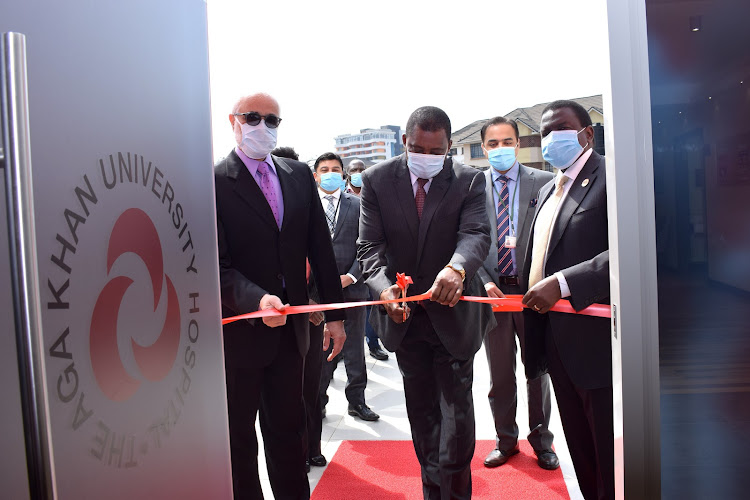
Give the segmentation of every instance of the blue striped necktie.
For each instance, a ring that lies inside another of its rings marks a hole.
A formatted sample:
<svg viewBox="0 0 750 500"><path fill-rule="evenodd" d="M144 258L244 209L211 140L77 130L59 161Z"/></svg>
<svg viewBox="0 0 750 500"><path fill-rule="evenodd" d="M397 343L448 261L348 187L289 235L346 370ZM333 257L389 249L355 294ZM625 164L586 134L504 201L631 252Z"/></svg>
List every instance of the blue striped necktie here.
<svg viewBox="0 0 750 500"><path fill-rule="evenodd" d="M510 214L509 203L508 177L500 174L498 181L501 186L497 208L497 230L498 238L497 242L498 252L498 276L512 276L514 268L513 263L511 249L504 246L506 236L508 236L510 228L509 221Z"/></svg>

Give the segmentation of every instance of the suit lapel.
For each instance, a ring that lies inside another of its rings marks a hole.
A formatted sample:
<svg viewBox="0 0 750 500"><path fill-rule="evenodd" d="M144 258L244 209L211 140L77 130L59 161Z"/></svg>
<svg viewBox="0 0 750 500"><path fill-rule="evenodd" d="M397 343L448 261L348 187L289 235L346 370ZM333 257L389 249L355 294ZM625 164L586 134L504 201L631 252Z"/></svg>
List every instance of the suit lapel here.
<svg viewBox="0 0 750 500"><path fill-rule="evenodd" d="M351 201L346 193L342 192L340 197L338 217L337 217L333 235L331 240L335 240L338 236L340 232L346 218L351 205Z"/></svg>
<svg viewBox="0 0 750 500"><path fill-rule="evenodd" d="M443 170L433 179L426 197L421 219L419 222L419 228L417 246L417 266L420 259L426 235L433 217L449 186L452 175L452 159L447 159L443 166ZM416 213L416 202L414 204Z"/></svg>
<svg viewBox="0 0 750 500"><path fill-rule="evenodd" d="M272 211L262 191L242 160L237 155L235 151L232 151L227 159L227 171L228 177L235 179L234 192L257 213L266 222L278 231L278 227Z"/></svg>
<svg viewBox="0 0 750 500"><path fill-rule="evenodd" d="M282 231L287 228L290 222L290 218L287 214L295 213L295 206L300 203L301 198L297 194L299 191L299 182L292 174L292 168L285 162L283 158L272 156L281 187L284 206L284 216L281 229Z"/></svg>
<svg viewBox="0 0 750 500"><path fill-rule="evenodd" d="M574 183L570 188L567 195L561 203L560 209L554 224L551 230L548 248L548 256L552 253L556 245L559 241L573 214L577 209L584 198L596 181L597 175L596 171L599 166L598 156L592 155L576 177ZM582 180L587 178L589 182L584 186Z"/></svg>
<svg viewBox="0 0 750 500"><path fill-rule="evenodd" d="M415 241L417 240L419 223L416 210L416 204L409 173L403 155L399 162L395 164L394 187L402 212L403 218Z"/></svg>
<svg viewBox="0 0 750 500"><path fill-rule="evenodd" d="M520 183L518 201L519 205L518 210L518 219L515 223L515 237L522 231L528 213L530 201L532 197L533 189L535 182L535 176L532 169L528 169L519 163L519 174L518 179Z"/></svg>

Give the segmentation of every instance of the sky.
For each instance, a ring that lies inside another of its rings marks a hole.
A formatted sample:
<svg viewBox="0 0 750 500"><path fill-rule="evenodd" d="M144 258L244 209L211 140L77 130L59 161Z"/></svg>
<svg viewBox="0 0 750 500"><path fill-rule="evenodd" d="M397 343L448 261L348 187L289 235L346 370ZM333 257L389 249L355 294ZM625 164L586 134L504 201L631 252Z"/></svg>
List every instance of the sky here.
<svg viewBox="0 0 750 500"><path fill-rule="evenodd" d="M207 0L214 159L225 156L236 143L227 118L235 101L243 95L266 91L279 101L282 123L278 130L278 146L293 146L304 162L335 149L334 137L384 125L397 125L404 128L409 115L420 106L433 105L448 112L454 132L476 120L505 114L517 108L557 99L581 97L603 93L607 84L608 58L606 0L343 0Z"/></svg>

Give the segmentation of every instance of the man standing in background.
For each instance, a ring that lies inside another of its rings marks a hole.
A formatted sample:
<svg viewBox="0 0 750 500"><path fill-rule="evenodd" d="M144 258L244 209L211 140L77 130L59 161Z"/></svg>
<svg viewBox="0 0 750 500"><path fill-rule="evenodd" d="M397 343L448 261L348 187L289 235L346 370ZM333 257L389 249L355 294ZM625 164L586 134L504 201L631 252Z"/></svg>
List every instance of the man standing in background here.
<svg viewBox="0 0 750 500"><path fill-rule="evenodd" d="M369 320L372 308L371 306L367 306L366 333L366 340L371 357L378 360L384 361L389 359L388 354L382 349L377 334L372 327ZM365 163L361 160L356 159L350 162L347 169L349 180L349 186L347 191L359 197L362 183L361 178L362 173L366 168Z"/></svg>
<svg viewBox="0 0 750 500"><path fill-rule="evenodd" d="M344 299L348 301L361 301L368 299L368 291L363 281L359 263L356 257L359 228L360 202L358 197L342 192L343 172L343 164L341 159L336 153L324 153L316 159L314 166L314 177L319 187L318 192L320 201L324 211L333 247ZM379 415L372 411L365 402L365 390L367 382L367 373L364 350L365 321L366 311L361 307L346 309L346 319L344 325L348 339L342 351L347 377L345 392L348 403L348 414L367 421L379 420ZM323 412L328 401L327 390L337 363L323 363L320 388L321 412Z"/></svg>
<svg viewBox="0 0 750 500"><path fill-rule="evenodd" d="M486 171L486 208L490 220L491 242L490 252L477 274L482 280L489 297L499 298L509 294L522 294L518 272L522 267L532 220L536 212L538 190L553 178L553 174L524 166L517 161L520 144L517 123L502 117L494 117L481 128L482 147L492 167ZM510 457L518 453L518 427L516 423L517 398L516 367L516 335L520 342L522 359L525 359L522 312L502 312L494 314L498 325L487 333L484 342L490 373L490 390L488 396L496 431L496 447L484 460L485 467L496 467L505 464ZM527 380L529 427L528 440L535 452L539 466L544 469L553 470L559 467L558 458L552 449L553 435L549 429L551 408L549 376L545 374L537 378Z"/></svg>

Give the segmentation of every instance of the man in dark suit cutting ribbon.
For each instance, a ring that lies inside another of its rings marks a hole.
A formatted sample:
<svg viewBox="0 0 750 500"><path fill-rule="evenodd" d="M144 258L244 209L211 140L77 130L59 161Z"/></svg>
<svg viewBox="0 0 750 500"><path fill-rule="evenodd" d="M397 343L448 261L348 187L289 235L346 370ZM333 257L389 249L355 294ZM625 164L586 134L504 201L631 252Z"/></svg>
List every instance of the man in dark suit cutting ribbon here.
<svg viewBox="0 0 750 500"><path fill-rule="evenodd" d="M451 130L449 117L437 107L418 108L409 118L403 138L406 153L367 169L362 175L360 231L358 254L365 280L375 298L392 299L400 296L395 273L405 273L413 279L411 290L432 292L431 300L412 305L390 304L372 310L371 320L386 348L395 352L403 376L407 410L416 454L420 463L424 498L429 499L469 499L471 495L470 463L475 445L474 411L472 398L473 358L480 345L485 331L495 323L490 305L458 301L462 295L483 295L482 282L474 276L489 250L489 226L484 204L484 177L481 172L448 159Z"/></svg>

